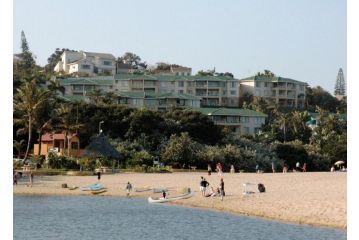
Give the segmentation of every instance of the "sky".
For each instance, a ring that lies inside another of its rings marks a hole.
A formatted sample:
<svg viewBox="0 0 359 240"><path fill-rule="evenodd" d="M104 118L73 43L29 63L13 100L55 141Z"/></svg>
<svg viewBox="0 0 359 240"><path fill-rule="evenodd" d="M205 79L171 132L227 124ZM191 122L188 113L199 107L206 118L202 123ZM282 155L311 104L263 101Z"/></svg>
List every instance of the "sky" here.
<svg viewBox="0 0 359 240"><path fill-rule="evenodd" d="M152 65L158 62L166 62L191 67L193 72L215 68L217 72L232 72L237 79L245 78L267 69L279 76L306 82L312 87L319 86L333 94L338 69L343 68L345 79L347 70L347 25L346 0L224 0L220 1L204 0L184 0L162 1L158 0L148 1L144 0L130 1L66 0L58 1L36 0L15 0L13 6L13 53L21 52L21 31L24 30L30 49L36 56L37 65L45 65L49 56L58 48L66 48L83 51L112 53L116 58L127 52L132 52L140 56L142 60Z"/></svg>

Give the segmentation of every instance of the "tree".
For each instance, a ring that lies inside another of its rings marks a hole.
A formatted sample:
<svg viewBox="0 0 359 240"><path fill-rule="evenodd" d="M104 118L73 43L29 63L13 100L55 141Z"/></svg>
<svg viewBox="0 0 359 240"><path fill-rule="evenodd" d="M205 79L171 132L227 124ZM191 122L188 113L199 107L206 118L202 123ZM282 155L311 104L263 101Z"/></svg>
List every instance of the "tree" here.
<svg viewBox="0 0 359 240"><path fill-rule="evenodd" d="M25 68L29 69L35 65L35 61L33 56L31 52L30 51L27 40L26 39L24 31L22 31L21 34L21 46L22 52L19 56L21 60L20 62Z"/></svg>
<svg viewBox="0 0 359 240"><path fill-rule="evenodd" d="M126 52L123 56L118 58L118 62L121 63L129 64L133 67L137 68L140 63L141 59L138 55L135 54L130 52Z"/></svg>
<svg viewBox="0 0 359 240"><path fill-rule="evenodd" d="M35 112L48 100L51 95L51 92L47 90L38 87L35 80L31 80L33 81L26 82L17 90L17 94L13 97L15 97L14 102L14 109L23 113L23 117L27 119L28 133L28 140L26 152L24 158L24 162L28 155L32 138L32 132L33 122L37 120Z"/></svg>
<svg viewBox="0 0 359 240"><path fill-rule="evenodd" d="M23 147L24 140L22 139L19 141L15 140L13 141L13 145L16 150L18 153L18 157L19 159L21 155L21 151Z"/></svg>
<svg viewBox="0 0 359 240"><path fill-rule="evenodd" d="M67 104L62 104L58 105L60 106L55 110L57 116L57 120L56 118L57 124L55 125L55 129L63 132L65 136L64 143L64 154L67 147L67 156L71 155L70 154L70 143L71 135L84 125L83 124L79 124L75 118L71 106Z"/></svg>
<svg viewBox="0 0 359 240"><path fill-rule="evenodd" d="M163 150L162 157L165 163L179 167L184 164L188 166L190 165L197 164L199 159L199 155L201 146L196 142L192 140L186 132L184 132L179 135L181 136L172 135L168 143Z"/></svg>
<svg viewBox="0 0 359 240"><path fill-rule="evenodd" d="M318 106L324 109L335 113L339 105L339 101L336 98L319 86L318 86L314 88L307 87L307 97L306 95L307 107L308 111L315 111L316 107L317 106Z"/></svg>
<svg viewBox="0 0 359 240"><path fill-rule="evenodd" d="M340 68L337 76L335 87L334 94L335 96L338 95L344 96L346 91L345 90L345 81L343 72L342 68Z"/></svg>

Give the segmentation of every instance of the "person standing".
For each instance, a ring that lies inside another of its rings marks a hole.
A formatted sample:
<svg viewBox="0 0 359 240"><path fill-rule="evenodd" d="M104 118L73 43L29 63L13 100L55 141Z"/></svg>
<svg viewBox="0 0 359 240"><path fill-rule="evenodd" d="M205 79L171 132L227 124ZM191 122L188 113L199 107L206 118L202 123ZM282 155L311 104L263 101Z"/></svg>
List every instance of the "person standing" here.
<svg viewBox="0 0 359 240"><path fill-rule="evenodd" d="M13 185L17 185L17 172L15 171L13 175Z"/></svg>
<svg viewBox="0 0 359 240"><path fill-rule="evenodd" d="M202 196L205 196L205 181L203 177L204 176L201 176L200 185L200 189Z"/></svg>
<svg viewBox="0 0 359 240"><path fill-rule="evenodd" d="M231 174L235 173L235 169L233 164L232 164L230 169L230 173L233 173Z"/></svg>
<svg viewBox="0 0 359 240"><path fill-rule="evenodd" d="M130 182L128 182L126 186L126 197L129 197L130 195L131 190L132 192L132 186Z"/></svg>
<svg viewBox="0 0 359 240"><path fill-rule="evenodd" d="M101 178L101 171L99 170L97 170L97 178L99 182Z"/></svg>
<svg viewBox="0 0 359 240"><path fill-rule="evenodd" d="M29 185L28 186L32 187L34 175L32 171L30 171L29 176Z"/></svg>
<svg viewBox="0 0 359 240"><path fill-rule="evenodd" d="M212 170L212 169L210 164L209 163L207 168L208 170L208 174L210 177Z"/></svg>
<svg viewBox="0 0 359 240"><path fill-rule="evenodd" d="M220 187L220 191L221 201L223 201L223 198L225 194L224 189L224 183L223 178L221 178Z"/></svg>
<svg viewBox="0 0 359 240"><path fill-rule="evenodd" d="M296 164L296 171L299 171L300 169L300 163L298 161Z"/></svg>
<svg viewBox="0 0 359 240"><path fill-rule="evenodd" d="M259 165L257 163L255 169L257 174L258 172L259 174Z"/></svg>
<svg viewBox="0 0 359 240"><path fill-rule="evenodd" d="M273 160L271 164L272 164L272 172L275 173L275 168Z"/></svg>
<svg viewBox="0 0 359 240"><path fill-rule="evenodd" d="M164 190L162 190L162 195L163 199L166 199L166 191Z"/></svg>
<svg viewBox="0 0 359 240"><path fill-rule="evenodd" d="M303 172L306 172L307 170L307 164L305 162L303 165Z"/></svg>

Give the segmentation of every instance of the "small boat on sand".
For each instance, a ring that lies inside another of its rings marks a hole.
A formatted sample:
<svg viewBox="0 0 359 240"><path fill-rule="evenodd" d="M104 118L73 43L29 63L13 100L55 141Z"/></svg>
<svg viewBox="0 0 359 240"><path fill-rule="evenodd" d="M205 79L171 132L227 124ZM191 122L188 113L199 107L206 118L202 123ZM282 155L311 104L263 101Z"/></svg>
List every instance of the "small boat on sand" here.
<svg viewBox="0 0 359 240"><path fill-rule="evenodd" d="M194 194L189 188L189 190L188 192L184 194L171 197L167 197L165 198L161 197L157 198L149 197L148 200L149 203L160 203L172 201L178 200L185 199L192 197Z"/></svg>
<svg viewBox="0 0 359 240"><path fill-rule="evenodd" d="M80 190L83 191L92 191L99 190L105 188L99 183L97 183L95 184L83 187L80 187Z"/></svg>
<svg viewBox="0 0 359 240"><path fill-rule="evenodd" d="M103 188L104 189L94 190L90 192L95 195L103 193L105 193L107 190Z"/></svg>
<svg viewBox="0 0 359 240"><path fill-rule="evenodd" d="M68 188L70 190L74 190L78 188L77 186L73 186Z"/></svg>

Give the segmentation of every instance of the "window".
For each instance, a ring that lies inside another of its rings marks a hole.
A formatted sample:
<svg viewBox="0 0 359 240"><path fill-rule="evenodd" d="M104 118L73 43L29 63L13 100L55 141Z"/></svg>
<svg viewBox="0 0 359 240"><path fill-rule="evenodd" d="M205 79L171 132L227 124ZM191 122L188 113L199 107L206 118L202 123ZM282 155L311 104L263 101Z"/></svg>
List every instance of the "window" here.
<svg viewBox="0 0 359 240"><path fill-rule="evenodd" d="M304 91L304 86L302 85L300 85L300 90L303 91Z"/></svg>
<svg viewBox="0 0 359 240"><path fill-rule="evenodd" d="M115 80L115 83L118 84L118 80Z"/></svg>
<svg viewBox="0 0 359 240"><path fill-rule="evenodd" d="M82 64L81 67L83 69L89 69L92 67L90 65L86 64Z"/></svg>
<svg viewBox="0 0 359 240"><path fill-rule="evenodd" d="M188 94L193 94L193 90L188 90Z"/></svg>
<svg viewBox="0 0 359 240"><path fill-rule="evenodd" d="M260 82L255 82L255 87L260 87Z"/></svg>
<svg viewBox="0 0 359 240"><path fill-rule="evenodd" d="M179 81L178 84L179 87L184 87L184 81Z"/></svg>
<svg viewBox="0 0 359 240"><path fill-rule="evenodd" d="M112 62L110 61L103 61L103 65L108 66L112 66Z"/></svg>
<svg viewBox="0 0 359 240"><path fill-rule="evenodd" d="M234 88L236 87L236 82L231 82L231 87Z"/></svg>
<svg viewBox="0 0 359 240"><path fill-rule="evenodd" d="M230 93L232 95L236 95L236 91L235 90L231 90Z"/></svg>
<svg viewBox="0 0 359 240"><path fill-rule="evenodd" d="M250 132L250 131L249 127L244 127L244 134L249 134Z"/></svg>
<svg viewBox="0 0 359 240"><path fill-rule="evenodd" d="M264 84L264 87L268 87L268 83L266 81Z"/></svg>
<svg viewBox="0 0 359 240"><path fill-rule="evenodd" d="M225 90L223 90L223 95L226 95L227 91Z"/></svg>
<svg viewBox="0 0 359 240"><path fill-rule="evenodd" d="M240 118L242 123L248 123L249 121L249 117L242 117Z"/></svg>
<svg viewBox="0 0 359 240"><path fill-rule="evenodd" d="M83 86L81 85L73 85L73 90L78 91L82 91L83 90Z"/></svg>
<svg viewBox="0 0 359 240"><path fill-rule="evenodd" d="M78 142L72 142L71 145L71 149L78 149Z"/></svg>
<svg viewBox="0 0 359 240"><path fill-rule="evenodd" d="M184 90L178 90L179 95L180 94L183 94L184 92Z"/></svg>

